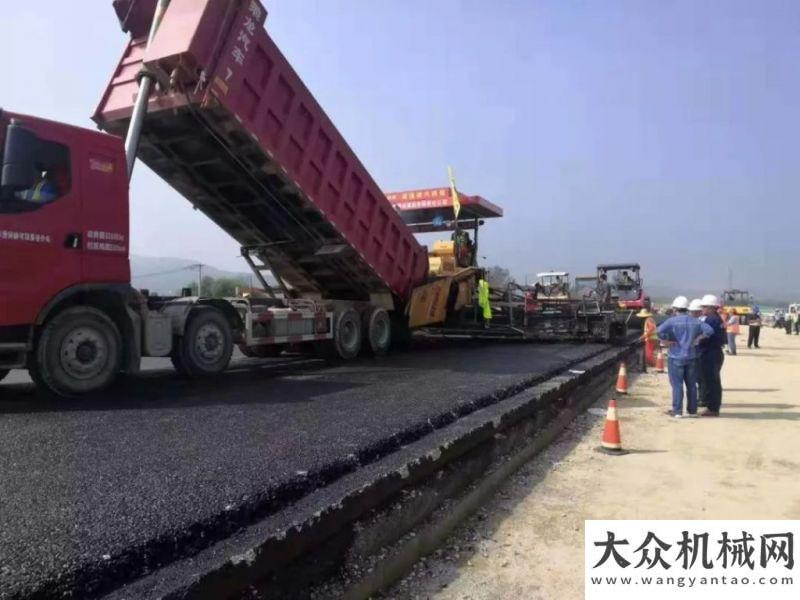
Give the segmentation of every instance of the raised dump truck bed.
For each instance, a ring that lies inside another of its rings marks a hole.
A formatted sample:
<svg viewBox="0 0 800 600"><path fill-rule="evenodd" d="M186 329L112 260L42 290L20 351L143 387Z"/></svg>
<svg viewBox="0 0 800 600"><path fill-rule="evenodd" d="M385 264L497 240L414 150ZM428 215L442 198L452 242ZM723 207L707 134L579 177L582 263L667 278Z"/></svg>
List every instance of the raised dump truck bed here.
<svg viewBox="0 0 800 600"><path fill-rule="evenodd" d="M156 76L159 86L150 101L139 149L138 157L269 268L292 295L316 298L378 302L386 307L406 300L413 288L426 280L427 254L264 29L266 10L257 0L172 0L149 47L146 41L155 3L151 0L118 0L114 6L132 37L93 117L102 130L125 136L138 90L137 78L143 67Z"/></svg>

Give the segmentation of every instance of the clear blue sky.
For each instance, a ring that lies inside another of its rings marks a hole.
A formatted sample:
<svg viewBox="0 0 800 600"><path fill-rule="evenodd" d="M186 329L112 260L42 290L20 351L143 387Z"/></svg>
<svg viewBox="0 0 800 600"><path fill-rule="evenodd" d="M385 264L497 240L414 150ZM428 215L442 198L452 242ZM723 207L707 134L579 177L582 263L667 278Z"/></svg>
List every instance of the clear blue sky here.
<svg viewBox="0 0 800 600"><path fill-rule="evenodd" d="M732 266L735 283L763 295L800 296L798 217L800 112L800 1L587 1L267 0L268 30L378 182L387 190L446 184L446 165L454 165L461 190L479 194L505 207L506 217L486 226L481 249L488 263L506 265L518 276L552 267L590 274L598 261L640 260L647 279L677 288L721 290ZM0 25L0 52L5 61L2 107L90 126L90 116L125 43L109 1L67 2L7 2ZM140 164L131 189L133 253L184 257L225 268L242 268L235 244Z"/></svg>

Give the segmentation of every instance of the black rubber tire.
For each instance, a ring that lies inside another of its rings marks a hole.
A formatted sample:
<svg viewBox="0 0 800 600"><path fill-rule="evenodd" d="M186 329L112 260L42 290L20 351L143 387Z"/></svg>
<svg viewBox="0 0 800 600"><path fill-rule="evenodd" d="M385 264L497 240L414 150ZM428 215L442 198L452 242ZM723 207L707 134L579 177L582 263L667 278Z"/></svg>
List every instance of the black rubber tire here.
<svg viewBox="0 0 800 600"><path fill-rule="evenodd" d="M357 311L353 309L347 309L337 316L334 331L333 347L337 356L342 359L347 360L353 359L359 354L362 344L362 325L361 320Z"/></svg>
<svg viewBox="0 0 800 600"><path fill-rule="evenodd" d="M388 312L382 308L376 307L364 313L363 329L368 351L375 356L382 356L388 353L390 347L392 342L392 323Z"/></svg>
<svg viewBox="0 0 800 600"><path fill-rule="evenodd" d="M0 369L0 381L1 381L8 375L9 371L10 370L4 370Z"/></svg>
<svg viewBox="0 0 800 600"><path fill-rule="evenodd" d="M233 335L230 323L220 311L212 307L195 308L190 315L183 335L179 339L171 356L173 364L179 373L193 377L200 377L213 375L226 370L229 364L233 350Z"/></svg>
<svg viewBox="0 0 800 600"><path fill-rule="evenodd" d="M40 336L34 352L30 374L36 385L53 394L63 397L72 397L102 390L110 385L120 372L122 361L122 339L116 324L102 311L89 307L74 307L61 312L46 324ZM77 375L81 367L89 369L76 354L82 349L89 352L101 353L98 368L92 369L82 377ZM70 350L64 346L71 343L73 356L70 361Z"/></svg>

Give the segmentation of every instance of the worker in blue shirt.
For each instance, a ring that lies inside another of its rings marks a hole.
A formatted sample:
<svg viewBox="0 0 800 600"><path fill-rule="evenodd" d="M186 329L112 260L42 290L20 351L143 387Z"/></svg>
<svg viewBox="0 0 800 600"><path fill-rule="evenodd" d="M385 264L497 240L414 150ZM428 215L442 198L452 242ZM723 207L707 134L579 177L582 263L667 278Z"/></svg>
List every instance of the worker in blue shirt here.
<svg viewBox="0 0 800 600"><path fill-rule="evenodd" d="M724 360L723 348L727 342L727 337L721 318L718 313L718 300L716 296L709 294L703 297L701 302L703 307L704 323L713 329L713 333L709 338L701 341L698 347L700 354L699 360L700 370L700 405L707 407L701 416L719 416L722 398L721 370Z"/></svg>
<svg viewBox="0 0 800 600"><path fill-rule="evenodd" d="M682 418L683 412L684 385L686 389L687 417L697 417L698 342L713 335L713 329L698 319L688 314L689 303L687 297L679 296L671 303L676 314L660 325L657 330L658 337L669 346L668 359L668 370L672 393L672 409L666 413L675 418Z"/></svg>

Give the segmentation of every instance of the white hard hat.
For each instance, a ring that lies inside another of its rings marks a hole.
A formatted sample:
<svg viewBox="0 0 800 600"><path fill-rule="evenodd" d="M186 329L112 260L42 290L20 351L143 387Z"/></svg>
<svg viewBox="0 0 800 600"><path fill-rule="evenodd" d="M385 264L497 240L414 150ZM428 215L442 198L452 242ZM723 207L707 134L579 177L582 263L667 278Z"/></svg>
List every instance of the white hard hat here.
<svg viewBox="0 0 800 600"><path fill-rule="evenodd" d="M700 299L694 299L690 302L689 307L689 311L701 311L702 307L702 303Z"/></svg>
<svg viewBox="0 0 800 600"><path fill-rule="evenodd" d="M688 309L689 303L688 299L684 296L679 296L674 299L672 304L672 308L684 310L683 309Z"/></svg>
<svg viewBox="0 0 800 600"><path fill-rule="evenodd" d="M714 295L710 294L703 295L701 302L701 306L706 307L715 307L719 306L718 298Z"/></svg>

